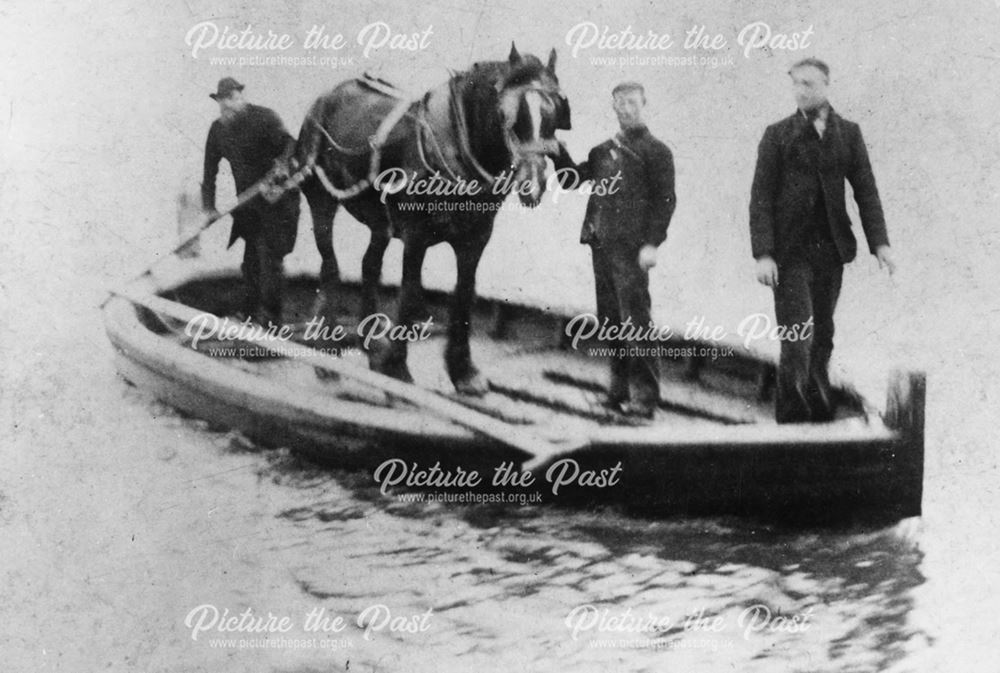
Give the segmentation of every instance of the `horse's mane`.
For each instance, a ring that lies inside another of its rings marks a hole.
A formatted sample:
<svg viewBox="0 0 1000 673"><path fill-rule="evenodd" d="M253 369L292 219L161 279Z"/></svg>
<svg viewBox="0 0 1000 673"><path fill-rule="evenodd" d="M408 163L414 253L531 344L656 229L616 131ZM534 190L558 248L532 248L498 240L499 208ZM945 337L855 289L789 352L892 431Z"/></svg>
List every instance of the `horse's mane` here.
<svg viewBox="0 0 1000 673"><path fill-rule="evenodd" d="M551 78L558 85L558 80L554 73L549 72L541 60L530 54L522 56L521 60L516 66L512 67L509 61L491 61L475 62L468 73L474 81L483 78L495 82L502 79L506 86L519 86L536 79Z"/></svg>

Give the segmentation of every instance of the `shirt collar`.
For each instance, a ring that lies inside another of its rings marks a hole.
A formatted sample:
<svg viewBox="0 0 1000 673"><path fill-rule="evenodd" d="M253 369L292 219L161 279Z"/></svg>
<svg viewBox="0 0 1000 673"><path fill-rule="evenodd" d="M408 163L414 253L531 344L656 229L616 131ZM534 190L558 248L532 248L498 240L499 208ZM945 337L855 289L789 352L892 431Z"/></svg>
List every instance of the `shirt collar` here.
<svg viewBox="0 0 1000 673"><path fill-rule="evenodd" d="M797 114L802 118L813 122L817 118L825 122L828 121L832 112L832 106L827 102L816 109L818 116L811 119L806 111L801 109L802 108L797 109Z"/></svg>

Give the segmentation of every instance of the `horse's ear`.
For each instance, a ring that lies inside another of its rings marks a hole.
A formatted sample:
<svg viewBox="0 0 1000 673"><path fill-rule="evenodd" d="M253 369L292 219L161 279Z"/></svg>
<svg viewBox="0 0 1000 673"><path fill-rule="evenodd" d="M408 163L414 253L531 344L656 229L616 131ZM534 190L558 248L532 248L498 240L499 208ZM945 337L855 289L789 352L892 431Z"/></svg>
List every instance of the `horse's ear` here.
<svg viewBox="0 0 1000 673"><path fill-rule="evenodd" d="M555 48L552 48L550 52L548 60L547 68L552 74L556 74L555 73L557 58L557 54Z"/></svg>
<svg viewBox="0 0 1000 673"><path fill-rule="evenodd" d="M522 58L517 49L513 41L511 49L509 56L509 63L513 66L517 65L521 62Z"/></svg>

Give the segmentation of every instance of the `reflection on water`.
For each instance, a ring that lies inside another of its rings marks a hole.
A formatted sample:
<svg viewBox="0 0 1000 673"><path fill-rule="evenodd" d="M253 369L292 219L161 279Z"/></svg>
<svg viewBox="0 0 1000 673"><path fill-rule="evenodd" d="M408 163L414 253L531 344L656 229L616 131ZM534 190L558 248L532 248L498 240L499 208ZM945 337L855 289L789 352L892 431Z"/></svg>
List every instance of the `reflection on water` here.
<svg viewBox="0 0 1000 673"><path fill-rule="evenodd" d="M627 670L663 670L664 665L701 670L773 670L776 663L798 670L884 670L930 644L930 636L909 623L913 590L922 584L921 553L906 533L906 524L877 530L791 530L739 520L664 521L638 518L610 510L585 511L556 507L463 506L405 502L381 495L368 474L321 469L284 452L261 452L231 439L234 453L258 458L257 476L271 505L267 554L281 560L300 593L297 604L303 613L321 607L348 620L379 603L394 615L408 617L432 610L427 631L416 633L365 632L352 624L344 634L355 645L341 656L362 670L423 670L437 667L461 654L462 670L494 670L497 660L521 662L532 670L604 670L627 661ZM263 610L262 596L254 596L249 604Z"/></svg>

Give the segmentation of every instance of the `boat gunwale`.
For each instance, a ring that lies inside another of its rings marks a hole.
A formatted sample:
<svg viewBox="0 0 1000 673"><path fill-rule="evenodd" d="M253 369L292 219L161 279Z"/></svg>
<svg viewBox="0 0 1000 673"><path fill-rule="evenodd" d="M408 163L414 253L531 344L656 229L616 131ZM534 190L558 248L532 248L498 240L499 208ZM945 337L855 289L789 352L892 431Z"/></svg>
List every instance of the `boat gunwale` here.
<svg viewBox="0 0 1000 673"><path fill-rule="evenodd" d="M150 330L140 318L138 308L126 298L113 297L103 309L106 329L116 349L126 357L142 356L139 364L173 380L176 384L191 387L191 383L169 372L176 369L193 381L203 380L197 391L205 395L227 394L227 403L241 396L254 403L247 411L289 421L299 420L321 427L335 425L342 431L352 427L364 433L376 425L384 433L446 441L493 442L449 421L417 409L397 406L387 407L332 396L310 395L306 389L274 381L262 386L263 377L237 368L163 337ZM575 444L584 438L596 445L633 445L638 448L723 445L735 448L766 445L778 448L786 446L821 447L832 445L884 443L889 444L902 440L900 432L887 426L880 415L869 416L867 420L853 417L822 424L791 424L757 423L733 426L710 424L677 427L664 437L665 423L648 426L596 426L583 437L567 438L559 427L540 425L534 428L550 440L558 452L560 441ZM235 278L236 270L230 267L198 264L175 269L168 279L147 277L132 287L158 295L191 283ZM565 316L533 306L509 303L502 299L482 297L483 301L534 311L557 318ZM754 355L743 355L748 359L767 363ZM313 277L303 272L292 278Z"/></svg>

